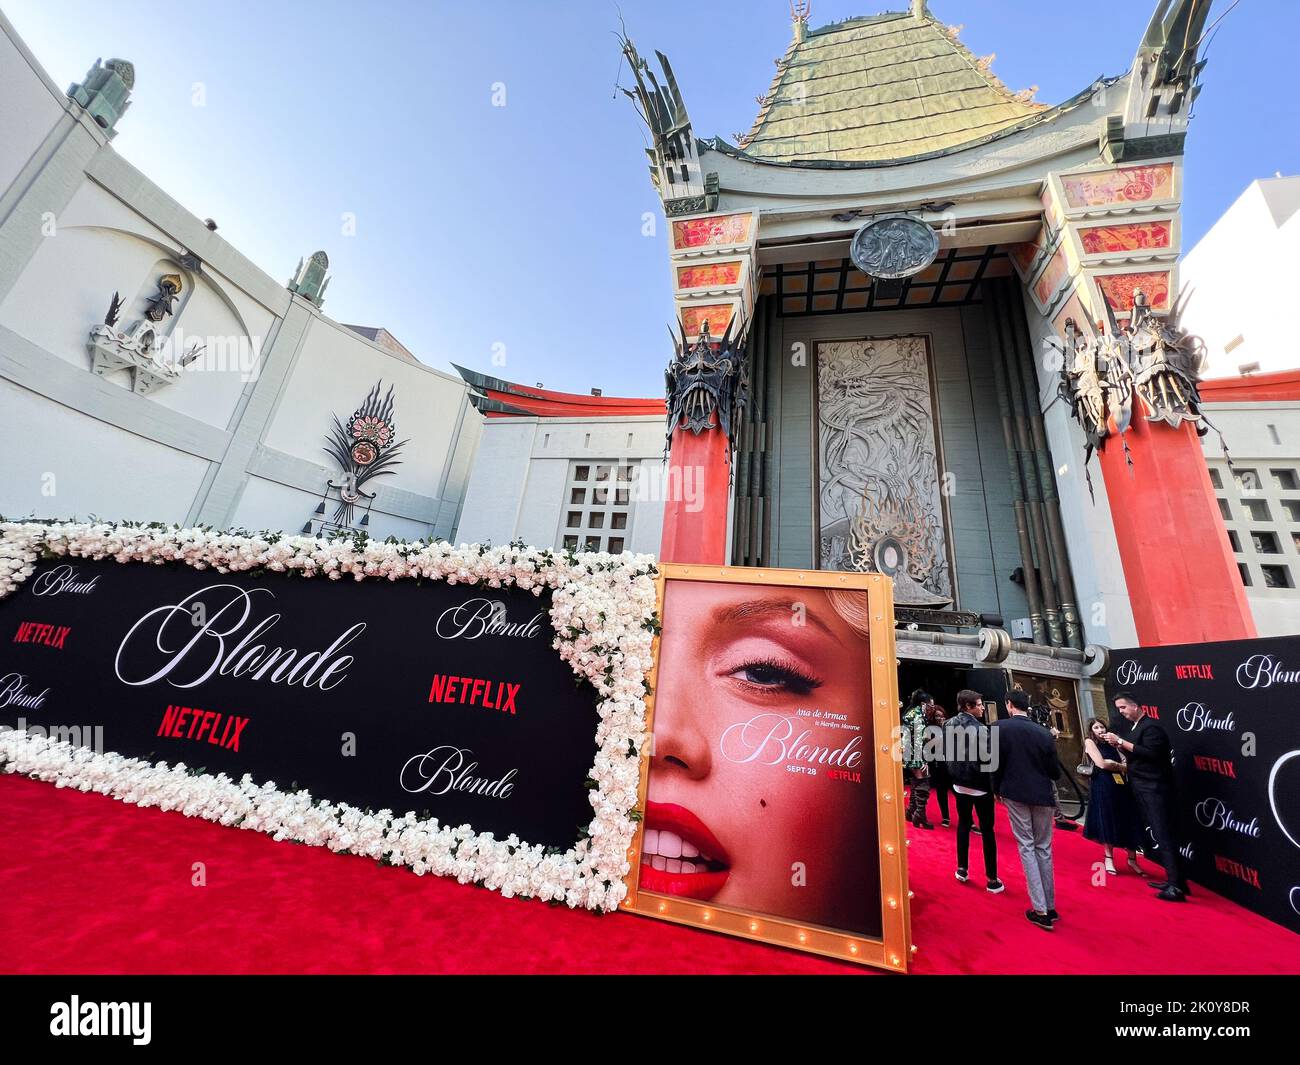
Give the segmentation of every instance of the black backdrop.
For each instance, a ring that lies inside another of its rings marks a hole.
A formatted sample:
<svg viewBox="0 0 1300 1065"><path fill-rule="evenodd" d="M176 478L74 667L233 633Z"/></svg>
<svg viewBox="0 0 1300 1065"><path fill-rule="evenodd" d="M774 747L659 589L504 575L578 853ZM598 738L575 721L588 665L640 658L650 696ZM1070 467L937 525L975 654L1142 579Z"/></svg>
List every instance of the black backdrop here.
<svg viewBox="0 0 1300 1065"><path fill-rule="evenodd" d="M1152 710L1173 743L1184 842L1190 842L1189 873L1194 880L1254 911L1300 933L1300 636L1268 639L1114 650L1107 688L1109 697L1127 689Z"/></svg>
<svg viewBox="0 0 1300 1065"><path fill-rule="evenodd" d="M415 581L302 579L280 574L221 574L179 566L73 560L40 563L36 574L0 604L0 725L102 728L104 750L194 767L309 789L313 797L378 810L426 812L443 822L550 846L570 847L593 816L585 783L594 760L597 694L551 649L550 594ZM298 656L274 683L275 667L257 679L258 645L296 650ZM444 787L472 762L468 776L511 785L504 798ZM488 682L453 687L451 701L429 702L434 676L451 675ZM172 735L158 735L170 704L207 711L199 738L190 736L197 715L173 716ZM501 627L480 633L492 600L505 604ZM517 685L513 713L489 704L509 705L501 684ZM240 647L241 638L278 613L281 617ZM344 640L322 663L308 656ZM247 718L233 750L234 718ZM422 762L418 756L440 748L438 756ZM209 678L188 686L215 665Z"/></svg>

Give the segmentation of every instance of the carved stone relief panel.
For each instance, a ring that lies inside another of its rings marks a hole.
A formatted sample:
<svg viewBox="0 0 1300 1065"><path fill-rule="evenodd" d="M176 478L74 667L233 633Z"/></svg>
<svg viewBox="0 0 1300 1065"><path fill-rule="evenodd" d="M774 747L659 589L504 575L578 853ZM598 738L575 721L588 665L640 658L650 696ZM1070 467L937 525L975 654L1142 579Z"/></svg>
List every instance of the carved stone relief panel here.
<svg viewBox="0 0 1300 1065"><path fill-rule="evenodd" d="M952 601L953 593L947 546L926 340L921 335L820 343L817 347L818 552L820 569L881 572L894 578L896 603L942 606Z"/></svg>

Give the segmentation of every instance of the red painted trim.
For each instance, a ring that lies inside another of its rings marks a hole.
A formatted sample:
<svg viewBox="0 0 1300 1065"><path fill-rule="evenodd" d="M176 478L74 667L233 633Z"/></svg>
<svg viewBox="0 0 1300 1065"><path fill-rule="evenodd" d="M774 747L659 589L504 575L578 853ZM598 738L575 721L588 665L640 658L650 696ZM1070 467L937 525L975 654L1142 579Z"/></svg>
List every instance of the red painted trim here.
<svg viewBox="0 0 1300 1065"><path fill-rule="evenodd" d="M572 395L561 393L543 393L535 395L527 391L502 391L487 389L483 391L487 397L520 409L528 413L495 412L496 417L602 417L665 416L666 405L663 399L642 399Z"/></svg>
<svg viewBox="0 0 1300 1065"><path fill-rule="evenodd" d="M1290 369L1263 374L1206 380L1200 383L1200 394L1204 402L1256 402L1300 400L1300 370Z"/></svg>
<svg viewBox="0 0 1300 1065"><path fill-rule="evenodd" d="M1111 437L1099 458L1105 482L1117 541L1140 644L1144 646L1255 638L1255 625L1217 503L1199 440L1189 423L1174 431L1162 423L1150 423L1135 410L1135 420L1127 436L1133 464L1128 466L1120 439Z"/></svg>
<svg viewBox="0 0 1300 1065"><path fill-rule="evenodd" d="M673 432L667 481L663 530L659 559L664 562L725 565L730 491L729 445L726 436L717 428L696 435L679 427Z"/></svg>

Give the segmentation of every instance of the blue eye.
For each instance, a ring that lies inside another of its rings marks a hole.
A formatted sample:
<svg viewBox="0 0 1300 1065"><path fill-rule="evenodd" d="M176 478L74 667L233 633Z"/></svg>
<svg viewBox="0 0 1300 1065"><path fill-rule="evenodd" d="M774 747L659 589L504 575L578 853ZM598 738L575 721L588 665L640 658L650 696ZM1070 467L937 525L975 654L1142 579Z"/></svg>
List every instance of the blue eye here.
<svg viewBox="0 0 1300 1065"><path fill-rule="evenodd" d="M735 670L732 675L741 677L745 682L763 688L787 692L798 695L806 695L819 686L821 681L787 665L771 661L756 661L742 666Z"/></svg>

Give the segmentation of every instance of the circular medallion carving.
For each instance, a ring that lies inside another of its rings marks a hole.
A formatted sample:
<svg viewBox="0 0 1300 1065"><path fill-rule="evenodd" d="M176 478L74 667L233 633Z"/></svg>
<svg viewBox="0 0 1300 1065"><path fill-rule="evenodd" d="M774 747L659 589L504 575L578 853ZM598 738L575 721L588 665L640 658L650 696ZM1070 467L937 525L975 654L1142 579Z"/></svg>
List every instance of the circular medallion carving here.
<svg viewBox="0 0 1300 1065"><path fill-rule="evenodd" d="M896 279L911 276L925 269L935 260L939 249L938 234L927 224L911 216L899 215L875 219L866 223L855 234L850 245L850 255L855 265L866 274L877 278Z"/></svg>

